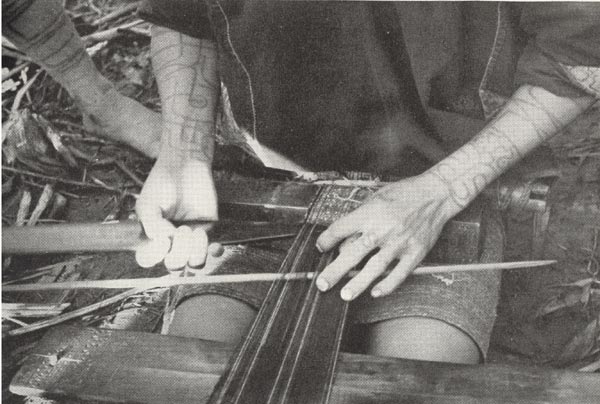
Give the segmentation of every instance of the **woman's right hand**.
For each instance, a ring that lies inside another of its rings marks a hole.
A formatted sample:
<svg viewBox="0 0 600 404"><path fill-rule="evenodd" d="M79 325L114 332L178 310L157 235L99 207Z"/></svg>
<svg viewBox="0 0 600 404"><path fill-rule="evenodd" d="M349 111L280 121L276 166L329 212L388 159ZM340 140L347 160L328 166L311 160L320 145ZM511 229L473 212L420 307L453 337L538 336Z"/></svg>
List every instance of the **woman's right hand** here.
<svg viewBox="0 0 600 404"><path fill-rule="evenodd" d="M200 266L205 263L208 246L208 238L204 229L198 228L193 230L187 226L175 227L171 221L184 221L199 220L214 221L218 220L217 199L210 162L187 159L183 160L163 155L158 158L145 183L136 204L136 212L150 241L136 251L136 260L141 267L151 267L163 260L168 270L175 270L188 265L192 267Z"/></svg>

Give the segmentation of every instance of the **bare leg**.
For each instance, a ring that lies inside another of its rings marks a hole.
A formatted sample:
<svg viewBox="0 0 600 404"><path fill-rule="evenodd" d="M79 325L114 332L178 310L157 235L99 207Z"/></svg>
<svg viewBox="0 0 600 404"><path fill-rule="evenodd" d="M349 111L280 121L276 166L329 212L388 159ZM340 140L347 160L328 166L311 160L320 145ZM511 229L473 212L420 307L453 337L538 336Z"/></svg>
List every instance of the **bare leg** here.
<svg viewBox="0 0 600 404"><path fill-rule="evenodd" d="M161 128L160 115L149 110L137 102L120 94L108 80L102 76L87 53L83 43L65 12L59 0L4 0L2 4L3 18L2 34L6 37L33 60L45 68L49 74L67 90L79 105L91 129L111 138L125 143L152 157L157 157Z"/></svg>
<svg viewBox="0 0 600 404"><path fill-rule="evenodd" d="M406 317L375 323L369 327L367 339L368 338L367 353L374 355L440 362L475 364L480 362L480 352L473 340L466 334L454 326L439 320L422 317Z"/></svg>
<svg viewBox="0 0 600 404"><path fill-rule="evenodd" d="M207 294L190 298L182 302L175 310L174 315L168 330L168 334L172 335L210 340L236 344L246 335L256 315L256 311L248 305L236 299L218 295L211 295Z"/></svg>

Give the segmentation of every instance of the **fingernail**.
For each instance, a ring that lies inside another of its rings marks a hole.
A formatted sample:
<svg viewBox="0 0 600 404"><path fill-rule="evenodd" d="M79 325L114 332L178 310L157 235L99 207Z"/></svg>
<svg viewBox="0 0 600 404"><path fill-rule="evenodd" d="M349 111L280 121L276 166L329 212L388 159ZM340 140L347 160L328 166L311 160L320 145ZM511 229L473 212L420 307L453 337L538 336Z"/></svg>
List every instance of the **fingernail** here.
<svg viewBox="0 0 600 404"><path fill-rule="evenodd" d="M316 285L319 290L323 292L327 291L329 288L330 287L327 281L324 279L320 277L316 280Z"/></svg>
<svg viewBox="0 0 600 404"><path fill-rule="evenodd" d="M360 239L364 246L364 247L372 249L376 246L376 242L375 237L373 234L369 233L364 233Z"/></svg>
<svg viewBox="0 0 600 404"><path fill-rule="evenodd" d="M316 249L321 253L323 253L323 249L321 248L319 244L316 244Z"/></svg>
<svg viewBox="0 0 600 404"><path fill-rule="evenodd" d="M382 296L383 294L383 292L378 288L373 288L371 292L372 297L377 298Z"/></svg>
<svg viewBox="0 0 600 404"><path fill-rule="evenodd" d="M351 289L345 288L343 290L342 288L341 295L340 293L342 299L346 301L350 301L352 300L354 296L354 292Z"/></svg>

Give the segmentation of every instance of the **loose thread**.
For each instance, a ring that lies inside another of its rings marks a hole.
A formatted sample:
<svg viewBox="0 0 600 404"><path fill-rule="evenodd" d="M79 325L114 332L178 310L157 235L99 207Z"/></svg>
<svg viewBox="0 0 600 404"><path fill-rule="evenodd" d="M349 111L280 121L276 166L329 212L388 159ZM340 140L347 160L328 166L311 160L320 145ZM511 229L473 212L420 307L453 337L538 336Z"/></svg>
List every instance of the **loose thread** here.
<svg viewBox="0 0 600 404"><path fill-rule="evenodd" d="M217 0L216 3L224 19L226 27L226 33L227 41L230 47L232 53L238 63L241 67L245 74L247 78L250 96L251 106L253 118L253 138L257 140L256 119L256 112L254 100L254 95L251 77L248 71L234 47L231 37L230 30L230 24L228 18L219 1Z"/></svg>

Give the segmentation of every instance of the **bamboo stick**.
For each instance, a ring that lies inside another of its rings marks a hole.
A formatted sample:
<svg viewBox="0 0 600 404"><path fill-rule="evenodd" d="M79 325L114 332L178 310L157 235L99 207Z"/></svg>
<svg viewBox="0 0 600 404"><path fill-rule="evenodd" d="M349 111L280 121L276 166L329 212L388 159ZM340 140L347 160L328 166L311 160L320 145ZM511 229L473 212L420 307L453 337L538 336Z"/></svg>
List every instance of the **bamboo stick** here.
<svg viewBox="0 0 600 404"><path fill-rule="evenodd" d="M80 317L97 310L111 305L143 291L143 289L134 288L121 293L99 302L93 304L49 319L34 323L9 331L6 335L9 336L16 336L21 335L59 324L64 322L70 320Z"/></svg>
<svg viewBox="0 0 600 404"><path fill-rule="evenodd" d="M71 265L78 265L84 261L93 257L89 256L80 256L73 259L60 262L40 267L26 272L31 272L30 274L25 276L7 281L2 283L2 287L11 284L20 282L34 278L40 277L50 271L52 271L59 267L65 267Z"/></svg>
<svg viewBox="0 0 600 404"><path fill-rule="evenodd" d="M144 23L144 21L140 19L136 19L136 20L122 24L122 25L108 29L103 31L96 32L82 37L83 42L88 46L98 42L106 41L118 37L124 30L128 30L139 25Z"/></svg>
<svg viewBox="0 0 600 404"><path fill-rule="evenodd" d="M96 26L96 27L116 19L121 17L126 14L135 12L138 7L138 2L132 4L121 7L105 15L92 23L91 25Z"/></svg>
<svg viewBox="0 0 600 404"><path fill-rule="evenodd" d="M25 228L19 227L4 227L2 233L2 253L7 254L27 254L56 253L82 251L134 251L148 240L144 234L141 222L129 220L115 223L66 223ZM244 244L278 240L295 237L297 232L286 233L246 238L242 239L215 240L213 241L223 245ZM187 222L192 228L201 227L208 231L212 225L210 222L198 222Z"/></svg>
<svg viewBox="0 0 600 404"><path fill-rule="evenodd" d="M54 304L56 303L46 304L18 303L2 303L2 317L52 317L61 314L64 310L70 306L70 303Z"/></svg>
<svg viewBox="0 0 600 404"><path fill-rule="evenodd" d="M43 189L38 201L27 222L26 226L33 226L37 224L37 223L48 206L54 194L54 187L50 184L46 184Z"/></svg>
<svg viewBox="0 0 600 404"><path fill-rule="evenodd" d="M32 201L32 195L28 190L24 190L19 205L14 226L19 227L23 227L26 222L26 219L29 213L30 206Z"/></svg>
<svg viewBox="0 0 600 404"><path fill-rule="evenodd" d="M177 285L263 282L281 280L292 281L313 279L317 272L299 272L286 274L274 273L264 273L221 275L199 275L192 277L183 277L170 275L154 278L121 279L109 280L81 281L51 283L47 284L32 284L8 285L3 287L3 292L16 292L64 289L92 289L96 288L107 289L121 289L134 288L147 289L159 287L168 287ZM550 260L544 261L525 261L497 263L426 266L416 268L412 275L440 274L455 272L480 271L529 268L550 265L557 262ZM351 271L347 274L352 277L360 271Z"/></svg>

